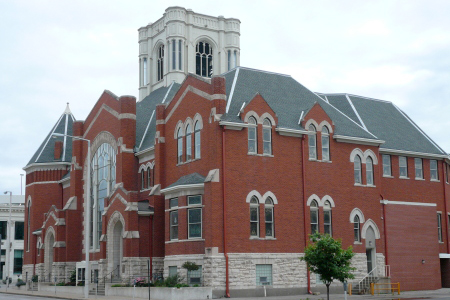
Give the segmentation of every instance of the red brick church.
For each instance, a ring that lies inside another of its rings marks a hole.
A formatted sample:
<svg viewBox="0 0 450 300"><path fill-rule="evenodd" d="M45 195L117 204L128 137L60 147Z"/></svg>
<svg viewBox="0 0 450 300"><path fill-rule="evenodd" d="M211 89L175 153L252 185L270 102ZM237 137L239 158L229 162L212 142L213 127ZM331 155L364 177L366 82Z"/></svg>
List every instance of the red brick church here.
<svg viewBox="0 0 450 300"><path fill-rule="evenodd" d="M102 93L85 120L76 120L68 106L25 167L26 185L25 240L23 275L25 279L37 274L44 281L66 281L75 268L82 270L85 259L85 225L89 222L89 243L91 278L113 278L125 281L146 273L150 258L152 278L165 277L179 273L188 278L189 283L212 287L216 296L256 295L265 285L268 295L303 293L321 288L320 277L307 271L305 263L300 261L310 233L317 231L341 238L344 247L354 246L355 285L366 276L389 277L392 282L400 282L403 290L436 289L450 286L450 243L449 239L450 197L450 156L434 142L404 112L391 102L354 95L314 93L290 76L240 66L240 20L203 15L180 7L169 7L159 20L139 29L140 97L118 96L107 90ZM195 262L200 268L187 274L181 266L186 261Z"/></svg>

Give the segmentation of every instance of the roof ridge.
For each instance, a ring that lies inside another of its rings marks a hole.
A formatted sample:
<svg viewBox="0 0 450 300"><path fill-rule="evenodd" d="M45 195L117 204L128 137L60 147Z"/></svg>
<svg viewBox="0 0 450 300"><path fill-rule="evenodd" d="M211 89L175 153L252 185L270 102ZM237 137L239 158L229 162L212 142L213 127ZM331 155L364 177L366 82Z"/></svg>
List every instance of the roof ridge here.
<svg viewBox="0 0 450 300"><path fill-rule="evenodd" d="M292 78L292 76L287 74L277 73L278 72L273 72L262 70L251 68L240 66L235 68L238 69L242 69L252 71L264 73L268 74L277 75L281 76L288 77Z"/></svg>

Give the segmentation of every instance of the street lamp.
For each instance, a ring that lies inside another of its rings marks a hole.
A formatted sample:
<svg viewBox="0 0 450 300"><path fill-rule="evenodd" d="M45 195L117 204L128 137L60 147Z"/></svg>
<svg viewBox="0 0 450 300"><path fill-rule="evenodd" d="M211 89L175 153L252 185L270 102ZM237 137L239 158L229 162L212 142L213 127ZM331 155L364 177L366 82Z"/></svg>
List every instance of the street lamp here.
<svg viewBox="0 0 450 300"><path fill-rule="evenodd" d="M79 140L85 141L88 143L88 147L87 160L88 158L87 167L87 183L86 200L85 198L86 204L86 209L85 216L86 214L85 223L85 242L84 246L85 250L85 260L86 264L85 273L85 288L84 290L85 294L85 298L89 298L90 269L89 260L90 235L90 217L91 219L90 212L91 207L90 200L90 187L91 183L90 174L91 170L90 145L90 140L79 137L58 133L53 133L52 136L55 137L70 137L74 139Z"/></svg>
<svg viewBox="0 0 450 300"><path fill-rule="evenodd" d="M11 216L12 196L12 192L10 191L6 191L4 192L5 196L8 192L10 194L9 205L9 215L7 229L7 240L6 259L6 271L7 287L9 287L10 263L10 256L11 246L10 242L11 228Z"/></svg>

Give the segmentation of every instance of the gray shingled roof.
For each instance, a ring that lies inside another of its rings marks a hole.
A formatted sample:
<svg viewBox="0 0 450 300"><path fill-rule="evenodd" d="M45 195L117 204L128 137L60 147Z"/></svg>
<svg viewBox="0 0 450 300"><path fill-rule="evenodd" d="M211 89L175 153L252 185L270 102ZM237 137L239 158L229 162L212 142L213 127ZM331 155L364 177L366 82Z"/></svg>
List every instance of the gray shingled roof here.
<svg viewBox="0 0 450 300"><path fill-rule="evenodd" d="M445 155L446 153L423 132L409 117L391 102L367 98L353 95L348 95L367 129L386 142L381 147L387 149L391 149Z"/></svg>
<svg viewBox="0 0 450 300"><path fill-rule="evenodd" d="M156 130L156 105L163 102L167 104L171 101L176 93L180 89L180 84L174 83L168 87L162 87L154 91L137 103L136 108L136 150L137 152L153 147Z"/></svg>
<svg viewBox="0 0 450 300"><path fill-rule="evenodd" d="M198 173L191 173L191 174L183 176L176 181L176 182L172 184L167 187L168 188L184 185L188 185L195 184L204 183L205 177L201 175Z"/></svg>
<svg viewBox="0 0 450 300"><path fill-rule="evenodd" d="M70 162L72 157L72 138L66 137L58 137L52 138L52 133L59 133L68 135L72 135L72 131L73 123L75 119L67 104L67 108L58 120L30 160L27 165L28 166L35 163L41 163L64 162ZM60 159L56 160L54 158L54 146L56 141L62 141L64 146L63 152Z"/></svg>
<svg viewBox="0 0 450 300"><path fill-rule="evenodd" d="M335 95L324 95L326 96L329 103L331 104L350 118L355 122L362 126L361 122L360 121L354 111L345 94L339 94Z"/></svg>
<svg viewBox="0 0 450 300"><path fill-rule="evenodd" d="M290 76L240 67L228 72L223 75L226 79L227 102L231 100L227 105L228 111L221 120L241 123L243 122L238 115L243 103L248 104L258 92L278 116L278 127L293 129L305 130L298 123L303 110L304 114L311 109L315 103L319 104L333 121L336 126L335 134L370 139L377 139L377 137L364 129L348 117L314 93L306 88ZM236 72L239 72L237 78L233 91L233 84Z"/></svg>

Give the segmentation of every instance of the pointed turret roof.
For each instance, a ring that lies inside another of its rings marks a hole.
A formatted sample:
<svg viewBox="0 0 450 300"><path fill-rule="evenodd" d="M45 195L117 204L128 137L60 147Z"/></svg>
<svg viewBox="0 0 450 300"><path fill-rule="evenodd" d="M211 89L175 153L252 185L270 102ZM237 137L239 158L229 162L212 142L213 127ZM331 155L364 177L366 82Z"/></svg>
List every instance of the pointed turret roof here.
<svg viewBox="0 0 450 300"><path fill-rule="evenodd" d="M65 110L44 140L35 153L24 169L28 167L33 164L61 162L70 162L72 154L72 139L68 137L52 137L53 133L58 133L68 135L72 135L72 131L73 123L75 119L69 107L69 103L68 102ZM61 141L63 144L63 150L60 159L54 159L54 146L56 141Z"/></svg>

